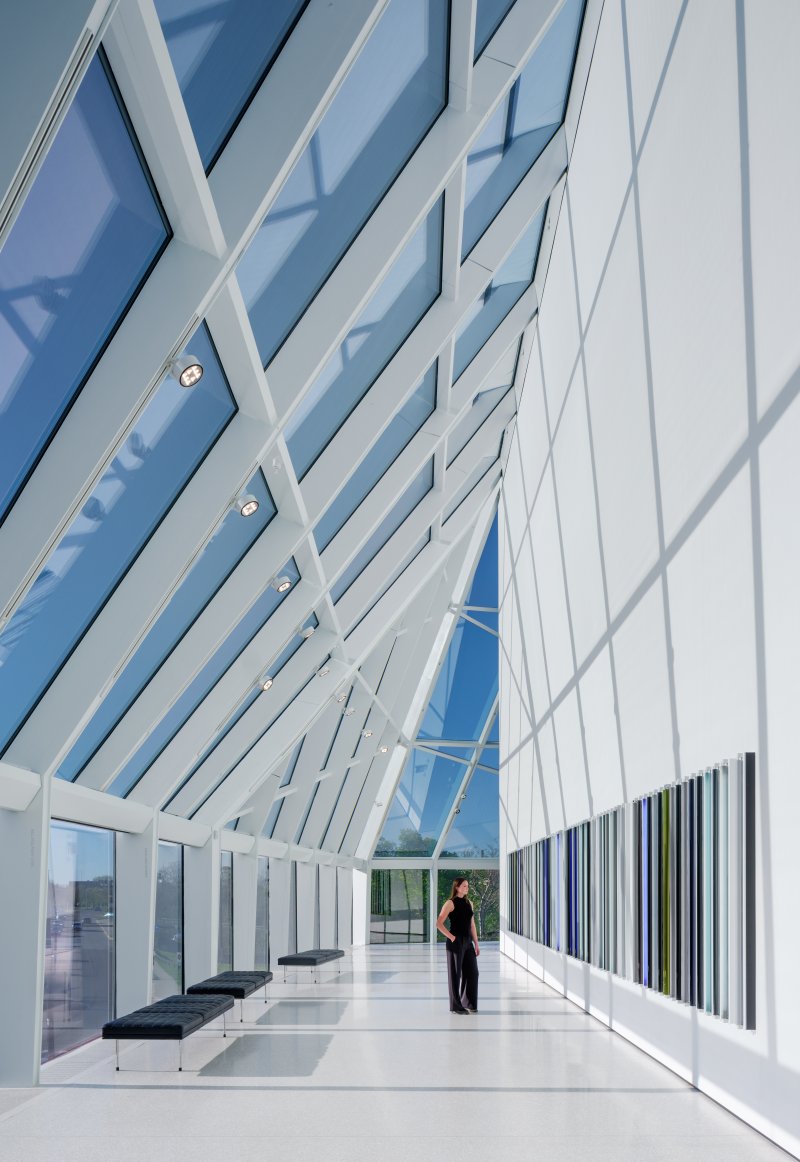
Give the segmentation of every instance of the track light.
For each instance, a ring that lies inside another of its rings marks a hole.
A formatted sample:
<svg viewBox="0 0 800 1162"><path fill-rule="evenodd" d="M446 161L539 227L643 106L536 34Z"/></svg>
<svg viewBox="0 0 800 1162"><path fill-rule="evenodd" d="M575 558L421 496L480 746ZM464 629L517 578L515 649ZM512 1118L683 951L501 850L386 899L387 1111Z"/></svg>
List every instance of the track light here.
<svg viewBox="0 0 800 1162"><path fill-rule="evenodd" d="M254 515L258 510L260 505L258 499L253 495L248 493L242 495L237 498L234 504L235 509L241 516L246 517Z"/></svg>
<svg viewBox="0 0 800 1162"><path fill-rule="evenodd" d="M355 712L353 707L346 707L343 711L343 716L352 716Z"/></svg>
<svg viewBox="0 0 800 1162"><path fill-rule="evenodd" d="M258 679L258 685L262 691L266 692L272 687L274 680L272 676L268 675L264 675Z"/></svg>
<svg viewBox="0 0 800 1162"><path fill-rule="evenodd" d="M345 701L347 696L346 692L341 692L336 695L336 702L341 704Z"/></svg>
<svg viewBox="0 0 800 1162"><path fill-rule="evenodd" d="M369 738L373 736L373 731L370 729L366 729L362 731L362 737Z"/></svg>
<svg viewBox="0 0 800 1162"><path fill-rule="evenodd" d="M389 748L388 746L384 745L377 748L379 749L379 753L384 754L388 752Z"/></svg>
<svg viewBox="0 0 800 1162"><path fill-rule="evenodd" d="M284 593L291 588L292 582L288 576L283 575L272 579L271 584L274 589L279 593Z"/></svg>
<svg viewBox="0 0 800 1162"><path fill-rule="evenodd" d="M169 369L170 373L182 387L187 388L194 386L202 379L204 371L203 367L198 358L186 352L184 355L177 357L170 362Z"/></svg>
<svg viewBox="0 0 800 1162"><path fill-rule="evenodd" d="M329 667L325 666L318 670L316 676L323 677L327 675L330 671Z"/></svg>
<svg viewBox="0 0 800 1162"><path fill-rule="evenodd" d="M307 626L303 628L298 630L298 634L300 638L304 640L308 640L314 634L315 630L315 626Z"/></svg>

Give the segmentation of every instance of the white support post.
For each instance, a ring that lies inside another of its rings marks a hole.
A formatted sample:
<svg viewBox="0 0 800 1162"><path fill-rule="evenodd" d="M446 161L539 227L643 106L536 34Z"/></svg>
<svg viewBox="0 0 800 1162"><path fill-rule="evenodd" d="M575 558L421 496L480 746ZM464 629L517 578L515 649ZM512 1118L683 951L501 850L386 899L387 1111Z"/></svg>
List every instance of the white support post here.
<svg viewBox="0 0 800 1162"><path fill-rule="evenodd" d="M336 929L336 880L337 870L334 866L319 864L319 914L320 928L319 935L320 947L325 948L339 947Z"/></svg>
<svg viewBox="0 0 800 1162"><path fill-rule="evenodd" d="M0 882L5 886L0 898L0 924L7 940L7 950L2 959L2 986L0 990L0 1020L2 1024L2 1051L0 1055L0 1086L20 1088L37 1085L39 1077L42 1030L50 811L50 780L44 780L24 811L0 809Z"/></svg>
<svg viewBox="0 0 800 1162"><path fill-rule="evenodd" d="M347 948L354 944L368 943L367 919L363 930L357 932L354 925L353 904L353 878L354 872L347 868L339 867L337 871L338 917L337 948Z"/></svg>
<svg viewBox="0 0 800 1162"><path fill-rule="evenodd" d="M120 1016L150 1003L151 998L156 884L158 851L157 815L154 811L153 819L141 833L118 832L116 838L116 1011Z"/></svg>
<svg viewBox="0 0 800 1162"><path fill-rule="evenodd" d="M255 962L255 937L257 894L258 858L256 846L248 853L233 852L233 885L234 899L233 904L234 926L233 949L233 968L245 971L253 969Z"/></svg>
<svg viewBox="0 0 800 1162"><path fill-rule="evenodd" d="M184 976L186 987L216 973L217 963L219 924L220 840L218 832L214 831L202 847L184 847Z"/></svg>
<svg viewBox="0 0 800 1162"><path fill-rule="evenodd" d="M369 942L369 875L371 874L354 868L352 872L352 945L363 945Z"/></svg>
<svg viewBox="0 0 800 1162"><path fill-rule="evenodd" d="M296 901L297 915L297 946L299 952L315 946L314 936L317 883L317 864L309 862L297 862L297 897Z"/></svg>
<svg viewBox="0 0 800 1162"><path fill-rule="evenodd" d="M286 859L270 858L269 867L270 890L269 895L269 922L271 962L274 972L278 957L290 952L290 919L289 912L291 901L291 884L292 862Z"/></svg>

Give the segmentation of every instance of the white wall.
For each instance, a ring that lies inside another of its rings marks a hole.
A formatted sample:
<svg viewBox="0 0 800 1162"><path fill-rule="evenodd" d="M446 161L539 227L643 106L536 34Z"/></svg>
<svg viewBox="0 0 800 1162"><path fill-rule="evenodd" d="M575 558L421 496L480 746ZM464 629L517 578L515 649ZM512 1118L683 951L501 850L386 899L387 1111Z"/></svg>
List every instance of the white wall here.
<svg viewBox="0 0 800 1162"><path fill-rule="evenodd" d="M505 936L503 948L792 1151L800 1155L800 1022L797 905L800 788L796 741L800 647L800 214L800 8L790 0L645 4L606 0L501 499L501 825L504 852L642 794L738 751L756 751L758 792L758 895L757 1030L750 1034L516 937Z"/></svg>

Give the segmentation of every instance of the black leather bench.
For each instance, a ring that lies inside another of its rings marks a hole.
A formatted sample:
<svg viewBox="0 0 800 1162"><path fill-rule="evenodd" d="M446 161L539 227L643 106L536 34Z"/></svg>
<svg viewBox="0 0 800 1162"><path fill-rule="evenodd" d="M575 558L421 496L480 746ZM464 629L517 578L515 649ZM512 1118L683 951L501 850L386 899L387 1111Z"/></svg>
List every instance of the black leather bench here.
<svg viewBox="0 0 800 1162"><path fill-rule="evenodd" d="M191 995L173 995L108 1022L102 1027L102 1039L115 1039L116 1070L119 1071L119 1040L177 1040L179 1044L179 1070L182 1070L182 1041L193 1032L221 1016L223 1020L223 1036L227 1036L225 1013L233 1007L234 1002L231 996Z"/></svg>
<svg viewBox="0 0 800 1162"><path fill-rule="evenodd" d="M243 1021L243 1000L260 988L264 987L264 1002L268 1003L267 984L274 978L270 971L240 971L234 970L221 973L191 986L187 990L188 995L218 995L240 1000L240 1021Z"/></svg>
<svg viewBox="0 0 800 1162"><path fill-rule="evenodd" d="M302 967L307 966L311 968L315 984L318 979L317 970L321 964L327 963L344 957L344 951L339 949L311 949L306 951L287 954L278 958L278 964L284 966L284 983L286 983L286 971L289 966ZM341 966L337 965L338 971L341 972Z"/></svg>

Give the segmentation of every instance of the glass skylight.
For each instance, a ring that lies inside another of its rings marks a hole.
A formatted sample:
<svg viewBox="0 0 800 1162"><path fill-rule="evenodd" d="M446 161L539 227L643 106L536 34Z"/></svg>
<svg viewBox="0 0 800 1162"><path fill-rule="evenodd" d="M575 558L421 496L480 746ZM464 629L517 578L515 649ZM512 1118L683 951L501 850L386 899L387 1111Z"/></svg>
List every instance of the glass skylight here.
<svg viewBox="0 0 800 1162"><path fill-rule="evenodd" d="M4 747L34 707L133 562L195 470L237 409L207 330L204 324L191 339L192 349L206 368L202 380L189 391L169 376L165 377L82 507L48 557L34 583L0 637L0 738Z"/></svg>
<svg viewBox="0 0 800 1162"><path fill-rule="evenodd" d="M426 738L460 740L477 739L480 735L497 693L498 683L498 640L472 624L460 620L456 628L417 736L422 740Z"/></svg>
<svg viewBox="0 0 800 1162"><path fill-rule="evenodd" d="M287 595L279 593L268 583L263 591L172 706L168 709L151 734L126 763L109 788L111 793L123 796L127 794L186 722L203 700L249 643L264 626ZM279 571L296 583L300 576L294 558Z"/></svg>
<svg viewBox="0 0 800 1162"><path fill-rule="evenodd" d="M391 537L433 486L434 468L432 458L417 475L384 519L331 588L331 599L336 603Z"/></svg>
<svg viewBox="0 0 800 1162"><path fill-rule="evenodd" d="M459 328L456 337L454 356L453 380L456 381L521 297L533 280L547 206L545 205L526 230L483 293L476 301Z"/></svg>
<svg viewBox="0 0 800 1162"><path fill-rule="evenodd" d="M237 273L264 366L269 363L447 102L448 0L390 0L386 8L239 265Z"/></svg>
<svg viewBox="0 0 800 1162"><path fill-rule="evenodd" d="M1 522L84 383L171 234L130 129L101 51L92 61L0 253L0 493Z"/></svg>
<svg viewBox="0 0 800 1162"><path fill-rule="evenodd" d="M467 163L462 258L466 257L549 142L563 119L582 15L583 0L566 0L547 33L507 95L492 117L468 156Z"/></svg>
<svg viewBox="0 0 800 1162"><path fill-rule="evenodd" d="M308 0L225 0L221 3L205 0L155 0L156 8L204 167L209 171L252 96L267 74Z"/></svg>
<svg viewBox="0 0 800 1162"><path fill-rule="evenodd" d="M279 785L280 789L290 785L298 762L305 739L305 735L297 745L287 765ZM271 838L273 834L275 825L283 804L284 798L278 798L273 803L262 831L262 837Z"/></svg>
<svg viewBox="0 0 800 1162"><path fill-rule="evenodd" d="M476 769L473 773L447 834L441 852L442 857L477 858L490 858L499 855L498 775Z"/></svg>
<svg viewBox="0 0 800 1162"><path fill-rule="evenodd" d="M514 0L477 0L474 54L474 59L477 60L513 5Z"/></svg>
<svg viewBox="0 0 800 1162"><path fill-rule="evenodd" d="M394 417L349 479L336 494L331 504L315 526L314 533L319 551L323 551L433 412L436 400L437 363L433 363L415 392Z"/></svg>
<svg viewBox="0 0 800 1162"><path fill-rule="evenodd" d="M409 552L398 564L380 590L348 632L352 632L368 615L376 605L429 543L431 539L431 532L429 528L423 536L412 548Z"/></svg>
<svg viewBox="0 0 800 1162"><path fill-rule="evenodd" d="M287 443L298 478L302 479L308 469L366 393L440 292L441 280L442 228L444 198L436 204L395 261L336 352L323 369L291 419L286 432Z"/></svg>
<svg viewBox="0 0 800 1162"><path fill-rule="evenodd" d="M414 748L409 753L400 782L375 853L379 856L427 857L432 855L445 823L456 793L464 778L467 768L450 758Z"/></svg>
<svg viewBox="0 0 800 1162"><path fill-rule="evenodd" d="M257 686L248 692L226 723L204 749L190 771L173 794L164 809L169 810L171 804L190 780L250 708L262 695L269 696L269 691L264 691ZM263 672L267 672L274 680L303 643L304 639L294 632L291 637L279 654L263 668ZM310 618L304 623L304 627L318 628L319 623L316 615L312 614ZM225 773L214 786L218 786L234 767L230 765Z"/></svg>
<svg viewBox="0 0 800 1162"><path fill-rule="evenodd" d="M228 512L207 542L191 568L60 766L58 774L61 778L74 779L93 756L231 573L273 517L276 510L262 473L258 470L245 489L259 499L259 510L252 516L244 519L234 509Z"/></svg>

